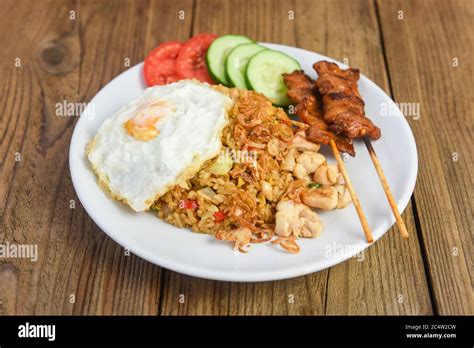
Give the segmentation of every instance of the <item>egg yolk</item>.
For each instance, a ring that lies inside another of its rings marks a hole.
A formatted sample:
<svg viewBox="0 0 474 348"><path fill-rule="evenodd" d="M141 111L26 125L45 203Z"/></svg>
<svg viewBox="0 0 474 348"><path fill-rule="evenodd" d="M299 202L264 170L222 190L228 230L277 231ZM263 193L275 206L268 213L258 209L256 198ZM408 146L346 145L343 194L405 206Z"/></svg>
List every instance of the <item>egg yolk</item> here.
<svg viewBox="0 0 474 348"><path fill-rule="evenodd" d="M146 142L155 138L159 134L159 130L156 127L157 122L172 111L171 105L165 101L159 100L140 108L134 116L124 123L124 128L128 134L137 140Z"/></svg>

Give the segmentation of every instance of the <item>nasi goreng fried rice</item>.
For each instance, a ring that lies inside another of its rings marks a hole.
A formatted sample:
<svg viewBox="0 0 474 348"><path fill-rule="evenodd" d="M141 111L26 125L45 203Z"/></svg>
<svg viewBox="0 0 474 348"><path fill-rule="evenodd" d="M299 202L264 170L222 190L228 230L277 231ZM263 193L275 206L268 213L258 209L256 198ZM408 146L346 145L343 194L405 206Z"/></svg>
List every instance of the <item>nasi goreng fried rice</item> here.
<svg viewBox="0 0 474 348"><path fill-rule="evenodd" d="M235 249L245 252L250 243L259 243L272 240L288 251L296 253L300 250L295 240L301 237L316 237L322 232L323 224L313 208L328 210L346 207L350 202L350 198L338 169L337 165L328 165L324 156L318 153L319 145L305 140L305 125L291 120L283 109L274 107L268 99L253 91L230 89L219 86L215 88L234 99L234 106L229 113L229 123L222 133L223 149L218 157L207 162L198 173L184 184L175 186L153 204L152 209L156 211L159 217L178 227L189 227L196 232L212 234L218 239L233 242Z"/></svg>

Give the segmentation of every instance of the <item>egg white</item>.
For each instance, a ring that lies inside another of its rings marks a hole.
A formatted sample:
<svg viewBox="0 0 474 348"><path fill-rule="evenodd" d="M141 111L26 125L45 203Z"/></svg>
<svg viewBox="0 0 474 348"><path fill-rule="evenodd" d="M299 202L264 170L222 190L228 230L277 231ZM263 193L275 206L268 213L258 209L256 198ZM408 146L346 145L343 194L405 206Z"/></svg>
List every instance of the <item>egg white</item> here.
<svg viewBox="0 0 474 348"><path fill-rule="evenodd" d="M155 200L164 194L173 186L182 183L194 175L206 161L218 155L222 146L221 137L222 131L228 123L227 113L234 103L231 99L206 84L195 81L186 80L163 86L150 87L135 100L126 105L105 121L88 147L86 152L101 185L113 198L123 201L136 211L147 211ZM125 130L124 124L133 117L145 106L156 101L163 101L172 107L166 110L166 115L157 121L155 125L159 132L157 136L148 141L139 141Z"/></svg>

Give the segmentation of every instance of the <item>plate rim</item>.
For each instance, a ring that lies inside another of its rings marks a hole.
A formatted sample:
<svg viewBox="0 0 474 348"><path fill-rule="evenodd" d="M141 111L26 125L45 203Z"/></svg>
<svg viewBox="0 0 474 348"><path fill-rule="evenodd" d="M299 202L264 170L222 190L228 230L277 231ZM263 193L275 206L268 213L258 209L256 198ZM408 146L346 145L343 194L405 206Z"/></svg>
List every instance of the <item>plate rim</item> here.
<svg viewBox="0 0 474 348"><path fill-rule="evenodd" d="M170 261L144 249L138 249L133 246L126 246L130 252L147 261L160 267L190 276L219 281L246 282L262 282L289 279L321 271L350 259L362 251L374 245L380 238L386 234L395 223L395 219L392 215L388 226L385 231L375 238L373 243L360 243L349 252L336 257L329 258L326 262L322 262L299 265L297 269L278 270L253 273L246 273L240 274L233 272L205 269L188 264L184 264ZM127 244L116 234L109 233L98 215L84 204L86 192L76 188L80 187L75 171L74 144L78 141L76 131L81 120L79 116L71 138L69 150L69 167L73 186L83 208L102 232L122 247ZM408 188L401 199L402 204L398 206L401 214L404 212L414 192L418 174L418 153L415 138L406 117L398 117L403 119L402 125L407 132L409 145L412 155L413 174L409 178ZM264 42L258 42L263 45L275 49L279 48L297 50L304 54L315 54L329 61L334 62L343 67L348 66L334 59L318 53L297 47L286 45ZM117 75L101 88L88 102L89 103L111 84L115 82L126 72L133 69L138 69L143 63L142 61ZM382 93L394 102L391 98L380 86L361 73L361 78L370 88Z"/></svg>

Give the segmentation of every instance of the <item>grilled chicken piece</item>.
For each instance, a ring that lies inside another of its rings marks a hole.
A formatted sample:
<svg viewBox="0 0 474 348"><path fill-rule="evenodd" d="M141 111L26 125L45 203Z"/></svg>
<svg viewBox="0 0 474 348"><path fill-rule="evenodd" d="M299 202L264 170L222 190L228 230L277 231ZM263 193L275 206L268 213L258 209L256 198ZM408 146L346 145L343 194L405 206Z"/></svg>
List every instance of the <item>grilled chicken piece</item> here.
<svg viewBox="0 0 474 348"><path fill-rule="evenodd" d="M292 103L296 105L296 113L304 123L311 125L317 123L319 123L321 127L327 128L322 112L320 101L316 96L315 81L304 73L301 69L288 74L283 74L284 82L288 89L287 93Z"/></svg>
<svg viewBox="0 0 474 348"><path fill-rule="evenodd" d="M329 129L335 133L344 135L349 138L355 138L362 137L366 135L373 139L378 139L381 135L380 129L372 123L372 121L365 116L364 107L365 105L358 91L357 82L359 78L359 69L353 69L342 70L336 64L325 61L321 61L314 64L313 67L318 74L318 79L316 82L316 86L319 92L323 95L322 100L324 108L324 118L327 123L330 124Z"/></svg>
<svg viewBox="0 0 474 348"><path fill-rule="evenodd" d="M300 118L304 122L311 125L306 132L306 137L308 140L322 144L329 145L331 139L335 140L336 145L340 151L348 153L354 157L355 155L355 150L351 139L346 138L338 134L334 134L331 130L331 126L328 126L324 119L321 110L321 104L319 101L319 94L315 89L313 95L307 96L305 100L296 106L296 113Z"/></svg>
<svg viewBox="0 0 474 348"><path fill-rule="evenodd" d="M307 131L306 138L310 141L318 142L319 143L329 145L331 138L334 139L336 146L339 150L339 151L347 153L353 157L355 156L355 150L351 139L342 136L338 134L335 134L329 131L322 130L318 128L313 124Z"/></svg>
<svg viewBox="0 0 474 348"><path fill-rule="evenodd" d="M298 70L287 74L283 74L284 82L288 90L287 94L291 101L296 105L302 103L307 96L312 94L315 87L315 81L311 78L305 74L303 70Z"/></svg>
<svg viewBox="0 0 474 348"><path fill-rule="evenodd" d="M335 140L337 146L340 151L349 153L351 156L355 156L355 151L351 140L338 135L331 132L326 122L322 113L322 108L319 93L315 87L315 81L305 74L300 70L287 74L283 74L284 82L288 89L288 96L293 103L296 104L296 113L303 122L310 125L306 133L307 139L316 143L329 145L331 139Z"/></svg>
<svg viewBox="0 0 474 348"><path fill-rule="evenodd" d="M308 95L303 102L297 105L296 109L296 113L301 120L305 123L310 125L306 133L307 137L310 135L310 139L307 139L322 144L329 144L330 140L334 138L334 136L328 129L328 127L323 118L320 109L319 103L314 95Z"/></svg>

